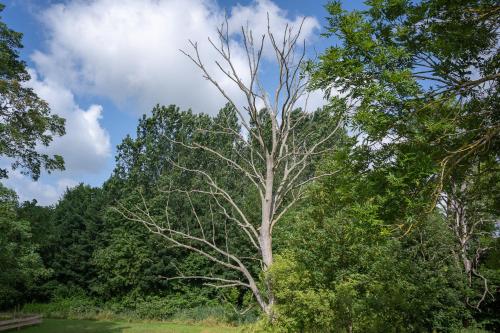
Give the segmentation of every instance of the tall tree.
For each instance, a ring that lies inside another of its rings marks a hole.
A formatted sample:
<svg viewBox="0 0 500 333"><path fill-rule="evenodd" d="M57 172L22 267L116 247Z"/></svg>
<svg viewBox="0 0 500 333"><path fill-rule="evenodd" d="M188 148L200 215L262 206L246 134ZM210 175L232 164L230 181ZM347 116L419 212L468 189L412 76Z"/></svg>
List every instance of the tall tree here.
<svg viewBox="0 0 500 333"><path fill-rule="evenodd" d="M175 160L187 167L213 170L213 177L240 199L247 188L241 185L241 181L219 166L218 161L211 154L201 151L194 151L178 144L174 144L173 140L188 143L192 140L221 151L231 151L234 142L230 136L223 138L202 132L221 126L227 126L239 132L234 109L228 106L223 108L216 117L210 117L204 114L194 114L190 111L183 111L175 106L155 106L149 116L144 115L139 121L135 138L128 137L118 146L117 163L114 176L105 187L116 192L110 196L127 207L131 207L144 200L152 212L165 212L166 197L162 189L170 186L178 188L189 188L204 181L199 176L183 172L173 166L170 161ZM125 290L140 289L142 293L167 294L182 288L192 293L196 289L198 294L211 294L214 299L215 290L200 290L204 281L197 280L171 281L171 277L180 271L186 275L204 274L230 277L207 260L191 254L185 249L165 245L164 240L151 233L139 223L125 220L115 212L110 211L105 218L106 227L111 234L105 237L104 249L96 254L96 262L102 267L107 266L106 272L101 275L113 277L102 281L102 290L113 288L123 294ZM196 229L198 224L192 215L192 208L196 209L198 218L206 222L212 215L209 202L203 198L192 196L187 201L185 196L172 194L169 197L170 223L182 223L185 228ZM223 239L225 233L230 233L234 242L238 243L238 252L246 247L245 239L240 237L228 222L222 219L213 226L217 229L215 236L217 241ZM138 258L132 266L128 261L130 255ZM132 274L136 274L132 280L124 281L123 277ZM125 249L122 244L126 242L129 244ZM240 288L239 293L244 294L244 290ZM136 188L140 188L141 193L136 192ZM120 247L125 251L115 251Z"/></svg>
<svg viewBox="0 0 500 333"><path fill-rule="evenodd" d="M22 34L9 29L5 23L0 21L0 156L14 159L11 165L12 169L21 168L22 173L30 175L33 179L37 180L43 167L48 172L58 169L64 169L63 158L58 155L50 156L40 151L38 145L48 146L52 140L54 136L60 136L65 134L64 119L56 115L51 114L48 104L37 96L33 89L26 87L25 84L30 78L25 62L19 59L19 49L23 47L21 42ZM0 178L7 178L8 170L0 167ZM6 7L0 4L0 13Z"/></svg>
<svg viewBox="0 0 500 333"><path fill-rule="evenodd" d="M50 267L54 269L54 278L60 283L81 288L85 291L89 291L89 286L96 277L96 268L92 258L94 251L100 246L103 227L102 215L104 206L102 190L81 184L66 191L63 197L54 208L52 220L55 229L51 256L48 260Z"/></svg>
<svg viewBox="0 0 500 333"><path fill-rule="evenodd" d="M367 10L344 11L337 0L326 5L330 14L327 35L337 37L340 43L329 48L321 57L319 68L315 75L315 84L329 92L340 90L359 103L353 124L359 126L373 139L385 138L396 140L411 136L416 139L427 139L430 144L440 146L442 173L440 180L444 180L453 167L465 163L474 156L498 152L500 126L498 112L500 75L498 71L500 58L499 49L499 24L500 10L497 2L493 0L428 0L416 2L407 0L383 0L379 1L367 1Z"/></svg>
<svg viewBox="0 0 500 333"><path fill-rule="evenodd" d="M456 258L468 280L474 277L486 283L476 265L485 247L479 240L493 236L498 210L492 209L500 196L497 190L487 185L487 179L496 179L498 174L498 155L500 138L499 97L499 24L500 8L496 1L470 0L459 1L437 0L414 1L402 0L367 1L367 10L344 11L337 0L326 5L330 15L327 35L337 37L340 42L325 51L314 75L315 86L325 89L328 94L339 91L356 104L349 121L352 128L361 132L367 152L382 170L394 166L412 176L393 178L408 189L405 193L429 198L422 210L433 208L437 202L456 236ZM410 232L417 221L413 220L400 224ZM483 289L474 306L478 305L488 293L488 288ZM401 195L404 201L411 196Z"/></svg>
<svg viewBox="0 0 500 333"><path fill-rule="evenodd" d="M221 57L222 63L216 63L224 76L236 85L245 96L246 102L244 106L239 106L202 62L198 45L192 41L193 53L185 53L201 71L204 77L216 87L234 109L242 131L237 130L223 123L219 123L208 129L200 129L205 136L211 136L218 139L230 138L231 150L221 150L196 140L184 142L171 137L171 142L193 152L202 152L214 158L218 164L210 168L184 165L183 160L175 159L170 162L179 173L198 177L201 181L195 182L188 188L166 187L165 192L167 197L181 193L191 206L192 217L197 223L194 228L187 228L170 220L172 207L167 200L166 216L161 217L149 210L146 203L142 206L118 208L126 218L141 222L151 231L160 235L176 246L195 252L225 268L235 272L234 279L207 275L183 276L178 278L197 278L207 280L217 288L238 286L250 289L262 310L271 318L275 301L272 285L266 275L273 262L273 230L287 212L304 194L304 186L315 179L325 175L315 174L312 165L314 159L329 150L341 123L334 116L324 118L330 122L319 128L314 126L315 115L304 110L297 110L301 99L307 94L309 77L302 72L305 62L305 46L300 45L301 26L294 28L287 26L278 39L269 27L266 34L256 40L249 29L242 29L242 41L248 61L249 81L244 81L242 73L237 72L231 50L227 21L218 31L219 40L210 42ZM272 97L265 89L259 75L263 49L266 37L276 57L276 76L277 86ZM230 250L230 233L221 239L215 238L215 225L221 225L214 220L226 221L241 232L246 237L250 256L241 255ZM243 186L252 190L256 198L255 205L247 205L215 176L221 167L231 170L234 179L238 179ZM209 220L200 219L192 199L200 196L205 197L214 213ZM252 273L253 262L261 263L260 272ZM264 280L260 284L259 275L264 275Z"/></svg>
<svg viewBox="0 0 500 333"><path fill-rule="evenodd" d="M0 184L0 308L8 308L20 304L24 301L30 290L34 288L37 284L50 275L50 269L46 269L38 252L38 246L32 238L30 221L20 218L16 211L18 204L16 194L12 191Z"/></svg>

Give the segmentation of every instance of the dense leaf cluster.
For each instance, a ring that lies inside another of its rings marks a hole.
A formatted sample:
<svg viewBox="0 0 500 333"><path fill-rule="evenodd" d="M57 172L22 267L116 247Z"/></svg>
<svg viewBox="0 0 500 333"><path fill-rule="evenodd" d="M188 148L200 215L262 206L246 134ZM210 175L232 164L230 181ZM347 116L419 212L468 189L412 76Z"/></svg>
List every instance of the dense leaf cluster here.
<svg viewBox="0 0 500 333"><path fill-rule="evenodd" d="M33 89L26 87L26 81L30 80L30 76L23 61L19 59L18 49L23 47L21 42L22 34L9 29L5 23L0 21L0 157L12 159L11 167L14 169L21 168L21 172L30 175L35 181L39 176L43 168L49 172L58 169L64 169L64 162L62 157L58 155L51 156L40 151L38 145L48 146L54 136L60 136L65 134L64 119L51 113L48 104L34 93ZM0 178L6 178L8 171L4 165L0 169ZM0 12L4 9L4 5L0 3Z"/></svg>

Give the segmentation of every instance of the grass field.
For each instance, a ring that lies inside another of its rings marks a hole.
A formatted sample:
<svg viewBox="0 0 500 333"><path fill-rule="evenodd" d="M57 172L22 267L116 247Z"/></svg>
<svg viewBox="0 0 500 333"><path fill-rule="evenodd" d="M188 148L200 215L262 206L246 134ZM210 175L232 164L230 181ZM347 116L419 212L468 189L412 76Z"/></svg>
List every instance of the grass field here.
<svg viewBox="0 0 500 333"><path fill-rule="evenodd" d="M233 333L238 332L237 328L222 327L216 326L204 326L183 324L152 322L134 323L111 321L72 320L52 319L45 319L41 325L34 326L17 331L23 333Z"/></svg>

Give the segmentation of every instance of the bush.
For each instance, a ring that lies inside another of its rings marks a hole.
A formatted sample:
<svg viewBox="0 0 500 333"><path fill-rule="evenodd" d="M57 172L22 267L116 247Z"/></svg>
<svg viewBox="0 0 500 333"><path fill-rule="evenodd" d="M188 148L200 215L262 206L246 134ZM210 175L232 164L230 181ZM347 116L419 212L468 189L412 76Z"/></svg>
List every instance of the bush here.
<svg viewBox="0 0 500 333"><path fill-rule="evenodd" d="M318 218L317 212L306 211L295 218L287 249L276 255L270 274L276 300L275 315L272 329L277 332L330 332L334 333L353 332L426 332L435 330L439 332L453 332L467 320L471 322L469 313L461 301L462 278L453 260L447 253L448 228L439 221L431 220L422 222L414 233L399 239L387 233L383 224L377 219L372 206L366 205L353 212L341 212L331 217Z"/></svg>
<svg viewBox="0 0 500 333"><path fill-rule="evenodd" d="M76 295L71 297L57 298L49 303L31 303L23 305L22 312L27 313L38 313L48 318L67 319L94 319L98 320L109 319L129 321L134 320L151 320L185 322L201 322L217 324L222 323L230 323L237 324L253 322L257 319L257 311L249 311L244 315L239 314L231 307L212 302L208 304L194 304L186 298L177 296L165 297L158 296L136 297L130 296L100 304L97 300L81 295Z"/></svg>
<svg viewBox="0 0 500 333"><path fill-rule="evenodd" d="M100 311L94 300L81 295L77 295L70 298L58 298L49 303L29 303L24 305L21 312L30 313L37 313L41 314L45 317L63 319L95 319Z"/></svg>

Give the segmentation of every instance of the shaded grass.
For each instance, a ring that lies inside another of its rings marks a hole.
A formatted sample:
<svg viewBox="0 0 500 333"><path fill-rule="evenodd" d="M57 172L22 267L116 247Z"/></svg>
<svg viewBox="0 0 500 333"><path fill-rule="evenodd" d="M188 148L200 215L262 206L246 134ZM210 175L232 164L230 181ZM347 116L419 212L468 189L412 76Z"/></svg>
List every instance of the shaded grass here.
<svg viewBox="0 0 500 333"><path fill-rule="evenodd" d="M206 333L234 333L240 331L236 328L219 326L206 326L182 324L157 322L140 322L134 323L114 321L71 320L61 319L44 319L41 325L34 326L20 330L19 332L26 333L116 333Z"/></svg>

